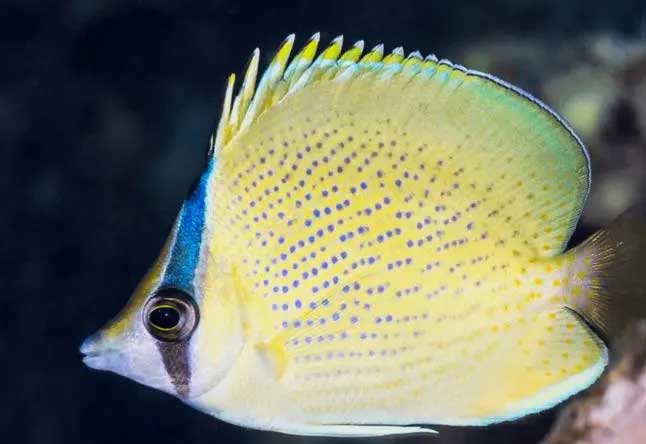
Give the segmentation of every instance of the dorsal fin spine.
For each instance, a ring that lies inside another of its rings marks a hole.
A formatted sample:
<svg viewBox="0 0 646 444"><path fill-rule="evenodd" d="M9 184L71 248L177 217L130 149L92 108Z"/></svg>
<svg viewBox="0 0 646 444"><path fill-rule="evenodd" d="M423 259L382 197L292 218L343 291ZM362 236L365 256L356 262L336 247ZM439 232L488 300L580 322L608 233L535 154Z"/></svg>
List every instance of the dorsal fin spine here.
<svg viewBox="0 0 646 444"><path fill-rule="evenodd" d="M364 44L363 40L359 40L339 58L338 63L339 67L344 67L348 66L357 62L361 56L363 52Z"/></svg>
<svg viewBox="0 0 646 444"><path fill-rule="evenodd" d="M441 75L443 80L450 80L451 71L455 69L466 71L461 67L457 67L446 60L439 60L433 55L429 55L424 58L419 51L415 51L406 56L402 47L395 48L388 55L384 56L384 45L380 43L364 54L364 42L360 40L347 50L342 52L343 36L336 37L317 56L320 40L320 32L313 35L299 52L289 61L294 41L294 35L289 35L280 46L275 56L256 84L258 75L259 53L257 47L253 52L238 94L234 98L233 91L235 79L233 74L229 79L221 117L216 134L212 139L210 152L216 152L229 143L232 138L245 130L266 110L311 83L322 80L349 81L358 77L372 77L381 81L388 81L397 76L404 76L409 79L426 80L436 75Z"/></svg>
<svg viewBox="0 0 646 444"><path fill-rule="evenodd" d="M287 94L287 95L292 94L301 89L310 82L311 76L313 71L309 68L312 68L310 67L303 73L290 89Z"/></svg>
<svg viewBox="0 0 646 444"><path fill-rule="evenodd" d="M442 80L440 81L446 81L450 75L453 70L452 63L447 60L443 59L438 62L436 75Z"/></svg>
<svg viewBox="0 0 646 444"><path fill-rule="evenodd" d="M320 40L320 33L317 32L312 36L308 42L288 66L284 74L284 78L289 81L289 87L293 86L298 80L306 69L310 66L316 54Z"/></svg>
<svg viewBox="0 0 646 444"><path fill-rule="evenodd" d="M215 138L212 137L212 140L210 150L210 155L220 150L225 143L227 138L228 122L231 109L231 104L235 79L235 74L231 73L229 77L222 108L222 114L218 126Z"/></svg>
<svg viewBox="0 0 646 444"><path fill-rule="evenodd" d="M422 68L423 60L421 54L417 51L415 51L406 58L403 63L402 74L408 77L413 77L419 73Z"/></svg>
<svg viewBox="0 0 646 444"><path fill-rule="evenodd" d="M381 80L389 80L393 78L393 77L401 72L403 68L403 65L399 63L392 63L384 66L385 67L381 70L379 72L378 78Z"/></svg>
<svg viewBox="0 0 646 444"><path fill-rule="evenodd" d="M242 98L240 106L240 115L245 116L254 95L259 61L259 50L257 47L254 51L246 72L241 89L240 95Z"/></svg>
<svg viewBox="0 0 646 444"><path fill-rule="evenodd" d="M383 51L384 47L382 43L374 47L371 51L365 54L363 58L358 63L367 66L373 63L381 62L383 55Z"/></svg>
<svg viewBox="0 0 646 444"><path fill-rule="evenodd" d="M231 114L229 118L229 131L232 133L236 131L240 122L241 95L239 93L234 100L232 105Z"/></svg>
<svg viewBox="0 0 646 444"><path fill-rule="evenodd" d="M286 63L288 59L292 49L295 36L291 33L281 45L276 55L263 75L258 85L257 91L252 101L241 125L244 128L248 127L262 110L264 103L272 97L271 90L282 75L286 67Z"/></svg>
<svg viewBox="0 0 646 444"><path fill-rule="evenodd" d="M284 97L287 92L288 88L288 84L285 80L281 80L277 82L272 90L272 94L267 104L267 107L271 107L280 101Z"/></svg>
<svg viewBox="0 0 646 444"><path fill-rule="evenodd" d="M339 71L335 79L340 82L348 81L352 79L358 75L360 71L357 64L353 64Z"/></svg>
<svg viewBox="0 0 646 444"><path fill-rule="evenodd" d="M341 52L343 44L343 35L338 35L340 36L335 37L329 46L320 54L319 59L320 60L333 61L337 60Z"/></svg>
<svg viewBox="0 0 646 444"><path fill-rule="evenodd" d="M384 64L394 64L401 63L401 62L404 58L404 50L402 46L396 48L389 54L383 59Z"/></svg>
<svg viewBox="0 0 646 444"><path fill-rule="evenodd" d="M336 62L342 50L343 36L337 36L331 43L308 68L309 74L309 81L318 80L326 69L329 69L336 66Z"/></svg>

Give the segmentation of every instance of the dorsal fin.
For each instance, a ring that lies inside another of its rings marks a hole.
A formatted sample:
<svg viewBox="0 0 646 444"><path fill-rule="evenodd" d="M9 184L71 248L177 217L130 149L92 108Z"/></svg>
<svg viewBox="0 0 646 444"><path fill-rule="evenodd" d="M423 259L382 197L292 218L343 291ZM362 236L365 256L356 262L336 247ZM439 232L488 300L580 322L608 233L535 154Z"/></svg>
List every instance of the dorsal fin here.
<svg viewBox="0 0 646 444"><path fill-rule="evenodd" d="M400 119L399 124L409 126L418 121L419 139L426 144L431 138L446 156L451 156L451 148L481 156L490 148L494 157L485 159L488 167L503 171L487 180L500 180L496 187L510 195L508 200L491 209L491 217L504 209L509 210L519 187L533 188L514 205L515 214L507 214L505 224L516 218L528 219L522 228L528 231L523 239L524 245L540 251L539 255L548 257L563 251L577 221L588 193L590 182L589 159L582 143L565 121L539 100L525 92L493 76L468 69L432 55L425 57L417 50L405 56L403 49L397 48L388 55L381 44L362 54L363 42L359 41L344 53L342 36L337 37L316 55L320 35L315 34L296 57L289 62L295 36L289 35L260 79L256 89L253 85L257 72L258 51L253 56L241 90L233 100L233 76L230 80L217 136L213 142L212 152L222 154L225 146L237 150L235 142L251 134L265 118L260 116L292 120L317 108L316 114L335 112L347 108L362 114L362 120L374 114L373 119ZM276 104L302 102L300 110L282 110ZM519 228L514 226L511 234L520 240ZM309 94L314 90L326 91L314 97ZM545 182L540 189L535 189L539 178ZM473 132L478 134L477 139L466 140ZM456 141L453 146L448 143L452 136ZM229 153L229 159L241 154ZM520 168L532 159L536 162ZM496 120L491 117L496 113L501 113ZM356 103L347 102L352 95ZM370 106L377 106L379 112L372 110ZM392 101L386 108L384 100ZM525 171L534 166L537 171ZM325 102L329 108L320 108Z"/></svg>
<svg viewBox="0 0 646 444"><path fill-rule="evenodd" d="M247 68L242 85L234 99L235 75L229 77L217 133L211 140L211 153L217 152L238 134L246 129L264 112L292 93L320 79L346 81L366 73L375 73L381 80L388 80L397 75L412 77L419 75L431 76L437 69L439 65L445 65L449 68L464 69L445 60L438 60L433 54L425 57L417 50L405 57L403 47L397 47L389 54L384 56L384 44L379 44L363 55L364 44L362 40L357 41L346 51L342 52L343 36L336 37L317 55L320 38L318 31L308 41L297 55L288 63L293 47L294 35L288 36L281 45L272 61L262 75L256 89L256 80L258 75L259 49L254 50Z"/></svg>

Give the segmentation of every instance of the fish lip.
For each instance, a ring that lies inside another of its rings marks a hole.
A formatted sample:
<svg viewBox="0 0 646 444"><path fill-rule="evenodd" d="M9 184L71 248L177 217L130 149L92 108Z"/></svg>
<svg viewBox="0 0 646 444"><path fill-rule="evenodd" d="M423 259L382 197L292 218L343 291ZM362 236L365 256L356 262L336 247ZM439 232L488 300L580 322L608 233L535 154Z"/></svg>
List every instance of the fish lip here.
<svg viewBox="0 0 646 444"><path fill-rule="evenodd" d="M114 350L108 347L105 347L106 344L102 340L100 332L98 332L86 338L81 344L79 348L79 351L82 356L82 362L87 366L91 368L100 370L105 369L110 357L114 354Z"/></svg>
<svg viewBox="0 0 646 444"><path fill-rule="evenodd" d="M101 356L97 354L92 354L84 356L83 355L82 361L87 367L95 369L100 369L100 364L103 360Z"/></svg>
<svg viewBox="0 0 646 444"><path fill-rule="evenodd" d="M82 359L94 357L99 356L99 353L97 352L91 352L85 353L81 352L82 358Z"/></svg>
<svg viewBox="0 0 646 444"><path fill-rule="evenodd" d="M82 362L89 368L97 370L108 370L112 369L115 361L119 359L120 353L113 349L104 349L106 350L95 351L95 350L82 353Z"/></svg>
<svg viewBox="0 0 646 444"><path fill-rule="evenodd" d="M88 352L85 353L81 351L81 358L85 363L85 360L99 357L103 354L101 353L96 351L92 351Z"/></svg>
<svg viewBox="0 0 646 444"><path fill-rule="evenodd" d="M105 361L105 354L95 350L85 347L85 341L80 348L81 358L82 362L89 368L98 369L101 363Z"/></svg>

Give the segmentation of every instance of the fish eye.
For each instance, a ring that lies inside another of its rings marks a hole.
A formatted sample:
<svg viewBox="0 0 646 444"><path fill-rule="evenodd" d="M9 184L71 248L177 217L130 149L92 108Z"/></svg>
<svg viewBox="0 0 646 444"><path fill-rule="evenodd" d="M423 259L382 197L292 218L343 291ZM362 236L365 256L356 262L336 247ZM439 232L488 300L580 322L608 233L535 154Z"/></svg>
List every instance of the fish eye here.
<svg viewBox="0 0 646 444"><path fill-rule="evenodd" d="M153 308L149 314L149 323L155 328L159 330L166 331L171 330L179 326L180 322L182 319L180 311L173 305L167 304L169 305L160 305Z"/></svg>
<svg viewBox="0 0 646 444"><path fill-rule="evenodd" d="M173 288L165 288L157 291L147 302L144 308L143 315L143 321L149 333L154 337L159 340L167 342L176 342L181 341L189 337L197 325L198 319L198 310L194 300L189 294L181 290Z"/></svg>

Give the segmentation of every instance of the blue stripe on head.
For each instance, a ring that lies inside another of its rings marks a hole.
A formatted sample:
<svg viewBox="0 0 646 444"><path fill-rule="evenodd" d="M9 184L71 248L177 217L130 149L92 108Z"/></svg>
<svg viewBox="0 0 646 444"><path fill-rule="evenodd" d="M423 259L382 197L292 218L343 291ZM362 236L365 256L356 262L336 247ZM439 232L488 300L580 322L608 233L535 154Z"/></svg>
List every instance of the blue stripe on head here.
<svg viewBox="0 0 646 444"><path fill-rule="evenodd" d="M177 220L177 229L175 239L170 251L170 255L164 276L162 280L162 287L174 287L194 294L193 280L198 263L205 224L207 191L208 182L215 165L215 159L212 155L208 160L207 168L191 191L188 197L184 202Z"/></svg>

